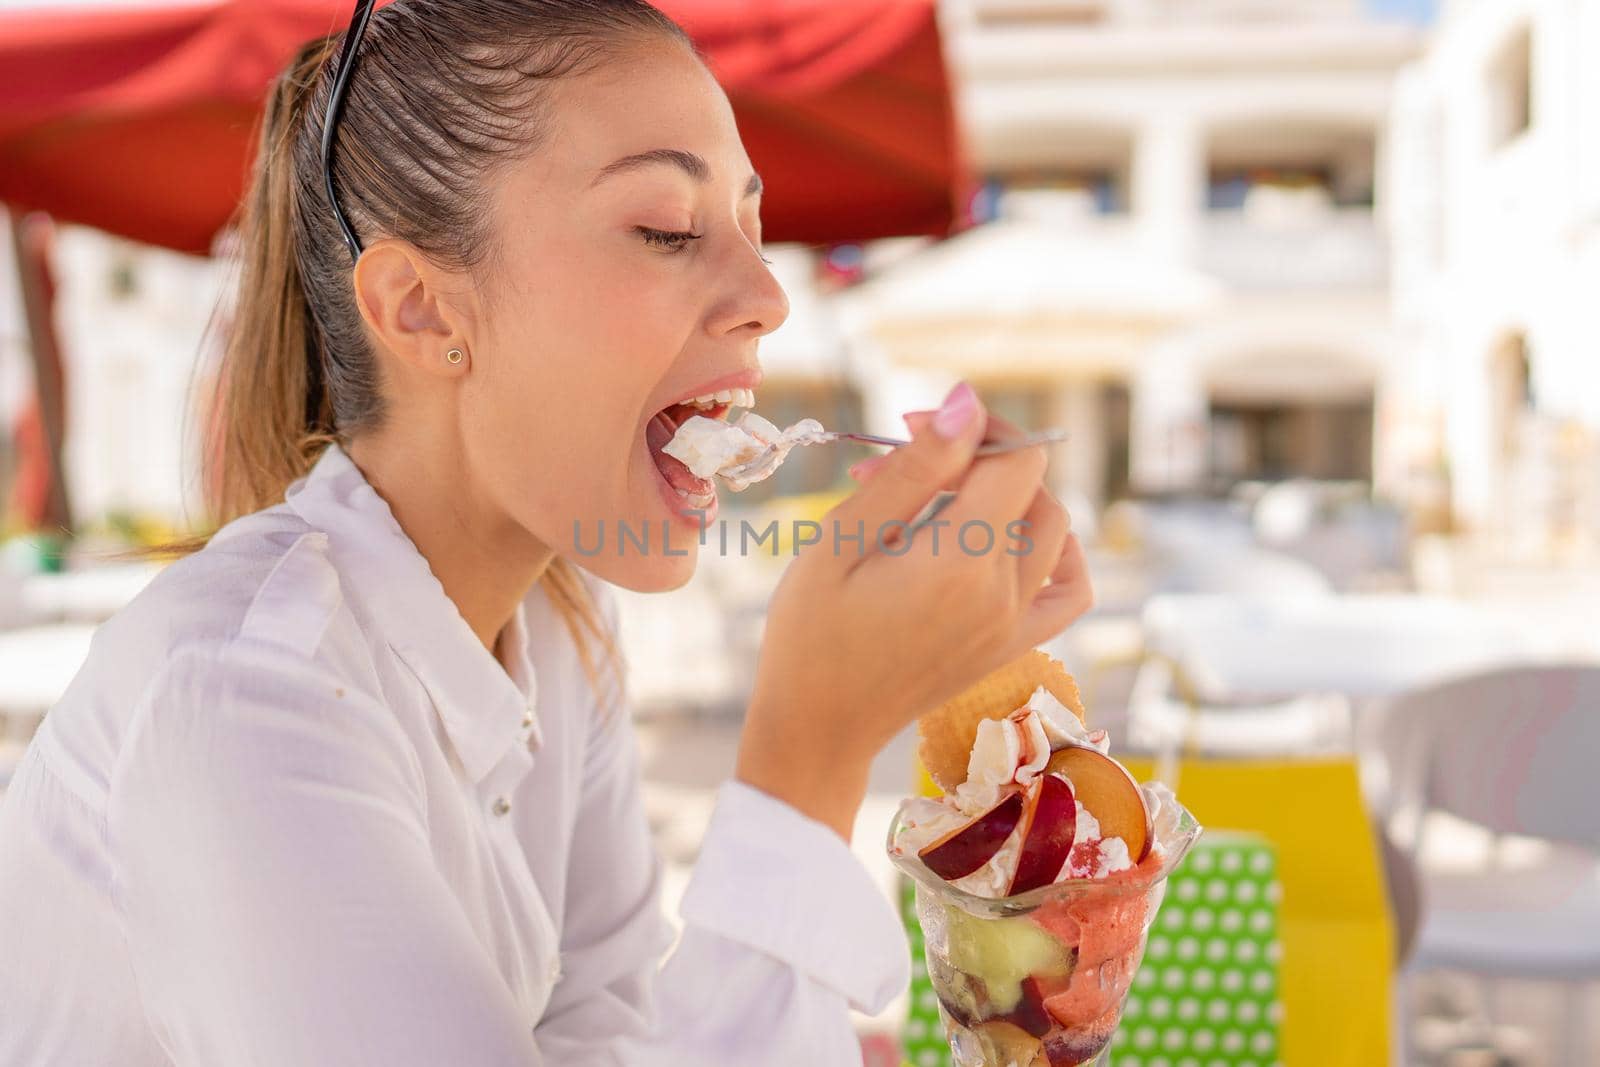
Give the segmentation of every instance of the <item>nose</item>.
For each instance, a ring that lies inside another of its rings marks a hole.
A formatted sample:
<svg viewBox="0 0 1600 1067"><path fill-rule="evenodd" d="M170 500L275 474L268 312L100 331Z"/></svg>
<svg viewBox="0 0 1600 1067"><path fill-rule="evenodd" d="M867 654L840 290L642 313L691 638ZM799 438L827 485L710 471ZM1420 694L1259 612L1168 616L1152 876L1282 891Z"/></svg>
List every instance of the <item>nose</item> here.
<svg viewBox="0 0 1600 1067"><path fill-rule="evenodd" d="M790 305L786 294L756 246L747 240L740 240L729 253L724 294L709 319L708 327L714 335L720 338L730 333L747 333L751 338L763 336L777 329L789 317Z"/></svg>

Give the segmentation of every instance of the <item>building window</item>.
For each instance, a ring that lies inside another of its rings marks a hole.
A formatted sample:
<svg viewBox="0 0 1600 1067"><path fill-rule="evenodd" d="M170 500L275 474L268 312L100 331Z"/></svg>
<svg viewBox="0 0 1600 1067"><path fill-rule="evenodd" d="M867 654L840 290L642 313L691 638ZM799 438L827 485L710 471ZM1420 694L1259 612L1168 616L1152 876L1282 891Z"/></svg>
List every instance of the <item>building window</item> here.
<svg viewBox="0 0 1600 1067"><path fill-rule="evenodd" d="M1369 127L1264 116L1258 120L1232 123L1210 129L1206 141L1207 207L1210 212L1251 212L1257 203L1270 204L1273 211L1299 204L1311 210L1319 208L1372 210L1377 176L1377 129Z"/></svg>
<svg viewBox="0 0 1600 1067"><path fill-rule="evenodd" d="M1331 166L1293 167L1212 168L1208 174L1207 209L1212 212L1243 211L1257 190L1300 195L1334 207L1371 209L1375 200L1371 177L1348 182Z"/></svg>
<svg viewBox="0 0 1600 1067"><path fill-rule="evenodd" d="M1064 205L1069 201L1076 202L1083 214L1100 215L1126 213L1130 205L1125 174L1111 168L1051 168L1014 169L988 176L984 185L990 219L1002 213L1006 192L1056 194Z"/></svg>
<svg viewBox="0 0 1600 1067"><path fill-rule="evenodd" d="M1490 361L1490 387L1495 423L1494 434L1502 456L1510 456L1517 452L1520 430L1526 414L1536 411L1537 406L1532 383L1531 363L1526 336L1519 332L1506 335L1495 348Z"/></svg>
<svg viewBox="0 0 1600 1067"><path fill-rule="evenodd" d="M1213 399L1210 411L1209 458L1212 489L1223 494L1240 481L1275 481L1294 478L1371 481L1372 401L1315 403L1297 402L1232 402Z"/></svg>
<svg viewBox="0 0 1600 1067"><path fill-rule="evenodd" d="M1532 36L1530 27L1524 26L1505 43L1489 66L1489 144L1491 148L1498 148L1517 138L1532 125Z"/></svg>

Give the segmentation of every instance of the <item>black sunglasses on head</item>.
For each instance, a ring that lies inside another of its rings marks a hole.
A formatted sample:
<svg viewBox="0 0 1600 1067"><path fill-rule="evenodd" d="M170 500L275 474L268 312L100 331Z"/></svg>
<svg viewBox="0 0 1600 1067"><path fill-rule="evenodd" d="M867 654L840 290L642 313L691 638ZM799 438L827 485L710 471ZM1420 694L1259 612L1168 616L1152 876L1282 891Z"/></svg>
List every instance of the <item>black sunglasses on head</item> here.
<svg viewBox="0 0 1600 1067"><path fill-rule="evenodd" d="M357 0L336 67L335 79L328 101L321 144L321 159L327 196L335 219L340 229L354 264L362 253L362 245L339 204L336 194L331 164L333 144L347 89L354 68L355 52L364 33L373 10L375 0Z"/></svg>

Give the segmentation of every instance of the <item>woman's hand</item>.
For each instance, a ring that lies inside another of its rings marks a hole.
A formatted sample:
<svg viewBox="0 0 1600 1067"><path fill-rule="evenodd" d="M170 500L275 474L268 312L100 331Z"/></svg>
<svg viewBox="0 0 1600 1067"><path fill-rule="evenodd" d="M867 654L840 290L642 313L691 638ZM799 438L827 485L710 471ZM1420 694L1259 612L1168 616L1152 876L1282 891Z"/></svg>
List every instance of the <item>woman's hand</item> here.
<svg viewBox="0 0 1600 1067"><path fill-rule="evenodd" d="M1060 632L1093 604L1083 553L1062 506L1042 484L1046 461L1042 447L974 459L979 442L1012 438L1018 429L986 414L971 387L961 382L938 411L909 414L913 442L852 468L867 484L824 515L820 539L789 566L771 601L735 775L850 837L872 758L904 726L996 668ZM943 487L957 492L935 521L905 539L905 524Z"/></svg>

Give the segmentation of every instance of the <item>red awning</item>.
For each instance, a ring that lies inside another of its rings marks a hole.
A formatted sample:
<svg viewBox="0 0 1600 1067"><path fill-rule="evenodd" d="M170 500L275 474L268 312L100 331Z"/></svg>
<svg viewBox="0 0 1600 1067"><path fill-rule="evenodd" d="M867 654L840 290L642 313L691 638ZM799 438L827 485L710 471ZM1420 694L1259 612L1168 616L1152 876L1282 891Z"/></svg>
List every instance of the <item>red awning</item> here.
<svg viewBox="0 0 1600 1067"><path fill-rule="evenodd" d="M44 209L57 217L182 250L204 253L239 201L248 166L254 123L268 83L302 40L344 27L351 0L212 0L172 6L0 14L0 199L20 209ZM766 184L762 218L768 239L816 242L951 232L967 193L933 0L657 0L698 42L730 95L747 150Z"/></svg>

